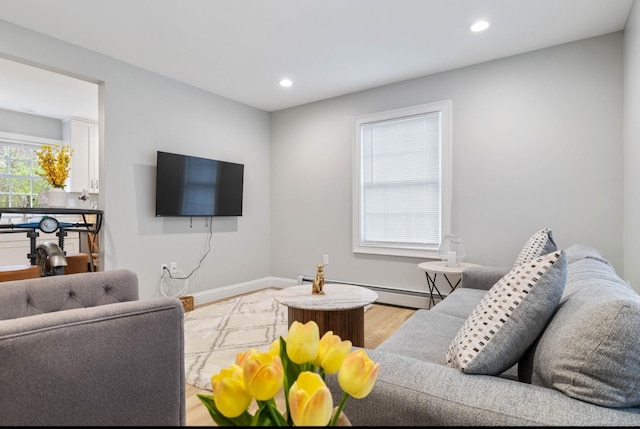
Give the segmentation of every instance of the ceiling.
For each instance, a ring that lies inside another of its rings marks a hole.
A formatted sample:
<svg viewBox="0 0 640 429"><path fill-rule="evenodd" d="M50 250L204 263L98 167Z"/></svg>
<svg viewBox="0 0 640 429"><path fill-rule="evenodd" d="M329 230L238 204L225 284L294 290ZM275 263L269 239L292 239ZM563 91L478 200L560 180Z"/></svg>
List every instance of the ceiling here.
<svg viewBox="0 0 640 429"><path fill-rule="evenodd" d="M106 55L245 104L270 112L341 95L573 41L623 30L634 0L274 0L0 0L0 19L13 23ZM0 108L27 111L45 116L68 115L61 103L81 96L83 89L74 87L64 98L54 93L50 106L46 107L49 91L78 81L58 75L49 87L38 87L38 82L23 80L40 71L26 71L0 60ZM492 24L484 33L471 33L468 27L479 18L487 20ZM277 82L286 77L293 81L293 87L281 88ZM96 85L80 82L85 91L96 92Z"/></svg>

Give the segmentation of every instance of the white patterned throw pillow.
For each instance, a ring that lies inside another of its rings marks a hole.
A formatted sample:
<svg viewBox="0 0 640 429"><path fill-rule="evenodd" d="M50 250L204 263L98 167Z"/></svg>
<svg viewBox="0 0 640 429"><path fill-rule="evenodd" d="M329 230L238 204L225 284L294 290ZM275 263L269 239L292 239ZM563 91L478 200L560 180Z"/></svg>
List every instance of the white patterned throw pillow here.
<svg viewBox="0 0 640 429"><path fill-rule="evenodd" d="M446 365L459 369L468 374L482 374L497 375L514 365L524 354L528 348L537 338L559 303L566 282L567 268L565 252L557 251L542 256L514 268L491 288L469 316L451 343L446 355Z"/></svg>
<svg viewBox="0 0 640 429"><path fill-rule="evenodd" d="M552 232L550 228L545 228L533 234L527 241L521 250L513 266L516 267L525 263L529 262L538 257L558 250L552 236Z"/></svg>

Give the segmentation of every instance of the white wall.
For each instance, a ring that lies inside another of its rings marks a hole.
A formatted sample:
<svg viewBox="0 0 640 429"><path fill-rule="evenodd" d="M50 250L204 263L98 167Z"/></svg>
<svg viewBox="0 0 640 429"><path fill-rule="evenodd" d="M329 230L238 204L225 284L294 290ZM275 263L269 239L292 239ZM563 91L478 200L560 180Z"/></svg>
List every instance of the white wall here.
<svg viewBox="0 0 640 429"><path fill-rule="evenodd" d="M101 120L103 124L100 204L105 213L104 235L101 245L104 249L104 269L128 268L135 271L139 276L141 297L145 298L159 295L160 264L175 261L186 275L196 268L206 249L209 234L203 218L194 219L192 227L188 218L155 218L155 158L157 149L231 161L245 164L244 216L237 218L216 218L213 222L212 250L189 282L189 294L264 278L270 276L269 149L269 115L265 112L197 89L0 20L0 55L102 83L100 95L103 108Z"/></svg>
<svg viewBox="0 0 640 429"><path fill-rule="evenodd" d="M540 228L551 227L560 249L578 242L596 247L623 273L622 242L623 173L622 144L622 33L616 33L408 81L272 113L271 187L272 191L272 275L294 279L300 274L312 276L324 253L330 255L330 263L325 269L325 278L426 291L426 277L417 267L420 259L361 255L354 254L351 249L352 171L352 142L353 116L448 99L453 101L453 232L460 234L466 247L467 261L481 264L510 266L527 239Z"/></svg>
<svg viewBox="0 0 640 429"><path fill-rule="evenodd" d="M551 227L561 248L579 242L596 246L623 274L622 241L623 186L622 125L622 33L599 37L357 93L269 114L42 35L0 20L0 55L27 61L102 83L103 127L101 206L105 211L105 269L130 268L139 274L142 298L159 295L159 264L175 261L186 274L196 267L206 248L207 234L203 219L195 219L191 228L188 219L160 219L154 217L155 150L164 150L245 163L245 217L214 220L212 251L191 280L189 293L200 293L269 278L294 279L301 274L312 276L324 253L330 256L326 278L420 290L427 287L417 259L354 255L351 250L352 116L446 99L453 100L454 138L454 230L464 238L469 261L489 265L510 265L527 238L541 227ZM638 42L634 36L636 64Z"/></svg>
<svg viewBox="0 0 640 429"><path fill-rule="evenodd" d="M62 129L62 124L60 120L33 115L4 109L0 109L0 131L7 133L26 135L59 140L63 140Z"/></svg>
<svg viewBox="0 0 640 429"><path fill-rule="evenodd" d="M623 239L624 251L624 276L636 290L640 290L640 230L640 193L638 189L640 185L640 63L640 2L635 0L626 25L624 39L624 180L625 185L624 190L624 235Z"/></svg>

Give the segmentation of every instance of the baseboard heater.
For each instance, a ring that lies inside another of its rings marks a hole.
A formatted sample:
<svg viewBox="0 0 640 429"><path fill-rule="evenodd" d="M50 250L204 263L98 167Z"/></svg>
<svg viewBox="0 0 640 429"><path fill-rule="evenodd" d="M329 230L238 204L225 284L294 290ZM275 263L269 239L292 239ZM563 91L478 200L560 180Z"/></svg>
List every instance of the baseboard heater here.
<svg viewBox="0 0 640 429"><path fill-rule="evenodd" d="M325 279L325 284L336 284L353 285L367 288L378 293L379 298L376 302L402 306L413 308L429 308L429 304L431 297L431 293L424 291L420 291L362 283L344 281L329 279ZM300 275L298 278L298 284L309 283L313 283L314 277Z"/></svg>

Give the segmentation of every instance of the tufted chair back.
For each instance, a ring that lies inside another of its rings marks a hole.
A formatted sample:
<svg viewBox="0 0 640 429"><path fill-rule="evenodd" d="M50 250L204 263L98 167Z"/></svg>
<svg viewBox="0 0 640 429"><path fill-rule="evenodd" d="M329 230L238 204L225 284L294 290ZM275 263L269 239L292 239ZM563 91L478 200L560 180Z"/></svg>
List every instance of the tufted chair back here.
<svg viewBox="0 0 640 429"><path fill-rule="evenodd" d="M137 275L133 271L127 270L114 270L112 271L94 272L46 277L35 279L18 280L0 283L0 320L13 319L40 314L80 308L92 307L127 301L135 301L139 299Z"/></svg>
<svg viewBox="0 0 640 429"><path fill-rule="evenodd" d="M183 307L180 299L163 296L139 300L137 274L128 270L110 270L4 282L0 283L0 426L119 426L185 426L185 393Z"/></svg>

